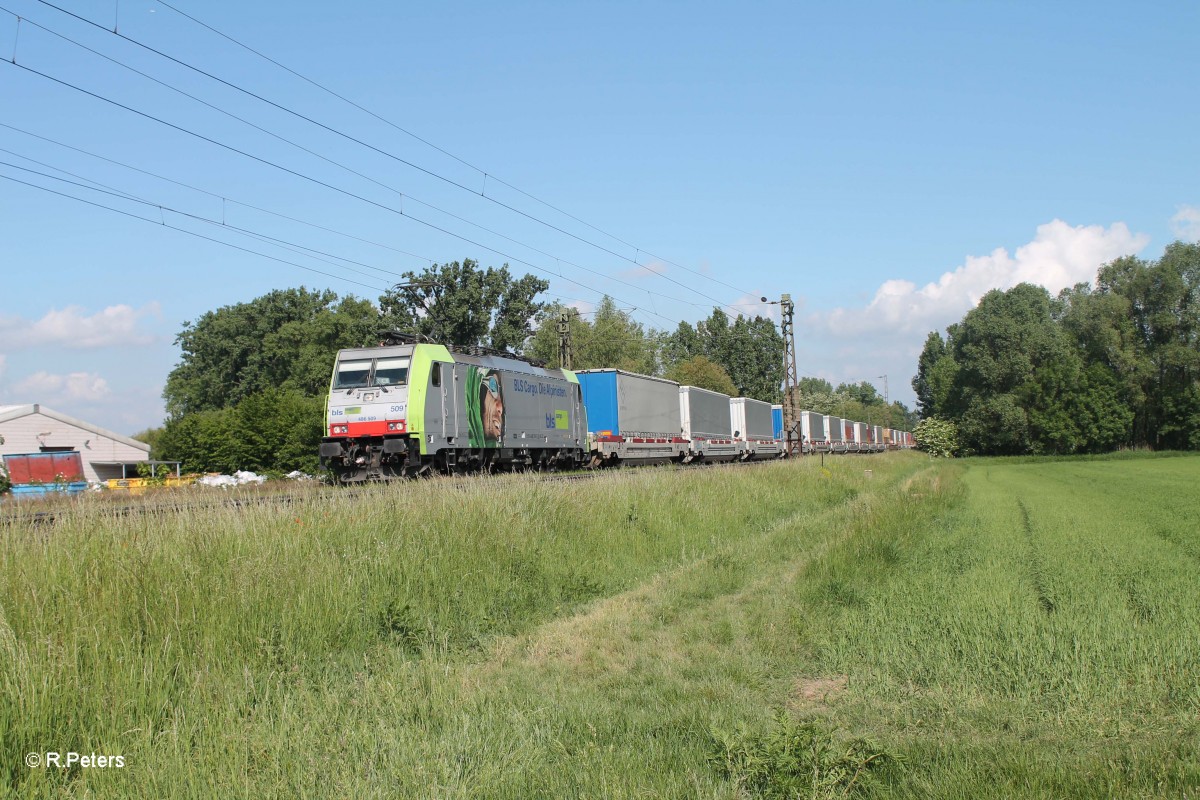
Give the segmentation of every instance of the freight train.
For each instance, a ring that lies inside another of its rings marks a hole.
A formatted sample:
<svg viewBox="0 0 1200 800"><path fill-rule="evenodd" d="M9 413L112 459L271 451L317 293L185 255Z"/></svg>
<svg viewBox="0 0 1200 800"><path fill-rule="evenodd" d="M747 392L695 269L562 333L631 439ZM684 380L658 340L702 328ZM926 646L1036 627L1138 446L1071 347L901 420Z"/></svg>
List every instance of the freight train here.
<svg viewBox="0 0 1200 800"><path fill-rule="evenodd" d="M568 469L640 464L748 461L786 456L781 407L748 398L737 398L659 378L612 369L580 370L547 369L506 354L426 343L406 343L339 350L327 397L325 434L320 445L320 462L342 483L413 476L434 472L503 469ZM902 433L803 412L804 452L867 452L902 446ZM836 430L836 440L824 434Z"/></svg>

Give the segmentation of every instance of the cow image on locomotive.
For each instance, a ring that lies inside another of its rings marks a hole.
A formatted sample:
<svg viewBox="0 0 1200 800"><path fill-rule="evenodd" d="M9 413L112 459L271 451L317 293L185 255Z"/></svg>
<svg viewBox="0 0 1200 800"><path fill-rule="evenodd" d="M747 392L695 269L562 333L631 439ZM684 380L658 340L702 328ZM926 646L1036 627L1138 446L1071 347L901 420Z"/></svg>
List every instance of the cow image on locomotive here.
<svg viewBox="0 0 1200 800"><path fill-rule="evenodd" d="M320 447L320 459L340 483L413 476L428 472L489 469L497 467L538 468L574 468L583 460L587 436L578 380L571 371L544 369L518 359L492 354L453 352L443 345L417 343L340 350L332 376L326 410L326 428Z"/></svg>

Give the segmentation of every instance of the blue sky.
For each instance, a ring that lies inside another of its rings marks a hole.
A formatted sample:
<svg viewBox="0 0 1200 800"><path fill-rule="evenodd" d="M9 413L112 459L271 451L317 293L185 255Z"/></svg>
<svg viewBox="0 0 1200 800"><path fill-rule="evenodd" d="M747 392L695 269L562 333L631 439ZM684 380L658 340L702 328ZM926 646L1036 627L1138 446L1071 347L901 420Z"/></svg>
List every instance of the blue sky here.
<svg viewBox="0 0 1200 800"><path fill-rule="evenodd" d="M172 342L182 323L218 307L298 284L374 298L405 269L466 257L524 272L555 271L550 294L589 306L607 291L649 327L708 316L714 299L752 313L751 299L788 292L797 300L800 371L839 382L888 376L891 396L912 404L910 381L924 334L956 321L984 291L1029 279L1053 289L1092 278L1100 264L1129 252L1153 259L1174 238L1200 239L1200 159L1197 155L1200 5L1193 3L865 3L849 4L583 3L329 4L177 0L172 5L451 153L453 158L327 95L152 0L115 3L53 0L61 8L129 38L121 38L35 0L0 0L0 60L0 96L0 175L55 189L334 274L328 277L0 179L0 403L39 402L127 433L161 422L161 386L179 354ZM140 49L131 38L385 151L372 151ZM363 202L68 88L32 69L372 201ZM37 28L64 35L318 154L306 153ZM244 238L231 225L349 259L332 265ZM99 182L150 202L142 206L28 172ZM203 190L181 187L27 135L45 137ZM581 242L479 197L480 191L604 248ZM602 233L521 195L480 170L570 213ZM250 209L249 205L322 225L334 234ZM418 224L412 215L476 241L476 246ZM466 186L468 192L404 165L400 158Z"/></svg>

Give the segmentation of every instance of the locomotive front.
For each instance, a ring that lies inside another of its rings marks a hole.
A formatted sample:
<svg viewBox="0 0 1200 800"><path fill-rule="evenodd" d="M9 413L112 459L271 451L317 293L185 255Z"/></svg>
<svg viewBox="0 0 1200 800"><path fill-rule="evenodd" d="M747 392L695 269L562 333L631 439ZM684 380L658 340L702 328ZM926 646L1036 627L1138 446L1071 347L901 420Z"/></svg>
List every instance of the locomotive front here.
<svg viewBox="0 0 1200 800"><path fill-rule="evenodd" d="M409 446L408 435L409 388L414 378L413 345L340 350L334 370L326 405L326 426L320 449L321 464L331 469L338 480L343 482L360 481L370 477L395 477L403 474Z"/></svg>

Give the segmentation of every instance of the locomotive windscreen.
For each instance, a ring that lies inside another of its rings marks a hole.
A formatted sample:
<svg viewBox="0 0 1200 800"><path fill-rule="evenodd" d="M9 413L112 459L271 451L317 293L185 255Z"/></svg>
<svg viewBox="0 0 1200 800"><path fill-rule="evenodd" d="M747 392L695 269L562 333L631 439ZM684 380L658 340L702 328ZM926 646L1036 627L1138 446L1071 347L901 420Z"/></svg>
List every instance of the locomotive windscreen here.
<svg viewBox="0 0 1200 800"><path fill-rule="evenodd" d="M403 385L407 383L407 376L410 360L406 357L401 358L379 358L376 363L373 386L386 386Z"/></svg>
<svg viewBox="0 0 1200 800"><path fill-rule="evenodd" d="M368 359L341 361L337 366L334 389L346 389L366 386L369 377L372 360Z"/></svg>

